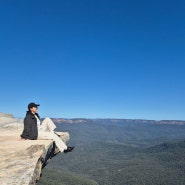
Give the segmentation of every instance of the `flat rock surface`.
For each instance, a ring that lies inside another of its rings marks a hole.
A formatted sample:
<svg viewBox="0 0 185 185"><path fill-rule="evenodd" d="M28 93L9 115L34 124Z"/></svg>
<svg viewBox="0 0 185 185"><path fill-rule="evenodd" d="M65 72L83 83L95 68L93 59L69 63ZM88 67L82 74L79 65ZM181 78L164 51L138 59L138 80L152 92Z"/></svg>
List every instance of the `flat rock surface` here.
<svg viewBox="0 0 185 185"><path fill-rule="evenodd" d="M0 185L28 185L35 184L35 171L37 167L38 160L42 157L44 158L47 152L49 147L53 144L53 140L24 140L26 141L19 140L23 125L21 120L13 118L13 116L6 114L0 113L0 169Z"/></svg>

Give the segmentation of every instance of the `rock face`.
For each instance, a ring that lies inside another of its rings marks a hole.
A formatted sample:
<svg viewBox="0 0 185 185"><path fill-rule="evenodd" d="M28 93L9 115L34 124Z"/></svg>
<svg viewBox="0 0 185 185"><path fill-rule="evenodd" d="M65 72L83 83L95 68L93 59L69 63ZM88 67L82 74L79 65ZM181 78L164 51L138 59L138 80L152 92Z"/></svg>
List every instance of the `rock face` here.
<svg viewBox="0 0 185 185"><path fill-rule="evenodd" d="M13 117L14 116L10 114L0 113L0 128L7 128L9 127L10 129L15 128L21 128L22 130L23 126L23 120L21 119L17 119Z"/></svg>
<svg viewBox="0 0 185 185"><path fill-rule="evenodd" d="M13 115L0 113L0 171L0 185L33 185L39 180L42 168L47 165L48 161L59 152L55 145L55 143L51 140L27 140L23 141L19 140L23 127L23 121L19 119L14 118ZM67 133L58 132L58 133L64 142L68 142L69 138L69 134Z"/></svg>

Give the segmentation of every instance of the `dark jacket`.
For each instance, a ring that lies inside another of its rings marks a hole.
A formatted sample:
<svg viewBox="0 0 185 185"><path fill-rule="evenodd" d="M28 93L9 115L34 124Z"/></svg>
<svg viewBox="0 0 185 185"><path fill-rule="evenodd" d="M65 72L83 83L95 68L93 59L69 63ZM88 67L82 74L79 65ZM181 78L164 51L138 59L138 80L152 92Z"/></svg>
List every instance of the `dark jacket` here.
<svg viewBox="0 0 185 185"><path fill-rule="evenodd" d="M28 110L24 119L24 129L22 135L21 133L21 137L25 139L36 140L38 136L37 120L34 115L35 114L33 114L29 111ZM36 112L37 117L40 119L39 115Z"/></svg>

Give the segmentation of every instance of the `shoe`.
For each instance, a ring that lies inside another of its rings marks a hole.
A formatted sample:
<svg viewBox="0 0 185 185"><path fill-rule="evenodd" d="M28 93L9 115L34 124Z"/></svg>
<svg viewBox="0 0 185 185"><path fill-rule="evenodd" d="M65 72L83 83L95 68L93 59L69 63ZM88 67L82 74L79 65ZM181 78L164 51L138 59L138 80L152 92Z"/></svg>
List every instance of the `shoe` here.
<svg viewBox="0 0 185 185"><path fill-rule="evenodd" d="M64 150L64 153L70 152L76 147L72 146L73 147L68 146L66 150Z"/></svg>

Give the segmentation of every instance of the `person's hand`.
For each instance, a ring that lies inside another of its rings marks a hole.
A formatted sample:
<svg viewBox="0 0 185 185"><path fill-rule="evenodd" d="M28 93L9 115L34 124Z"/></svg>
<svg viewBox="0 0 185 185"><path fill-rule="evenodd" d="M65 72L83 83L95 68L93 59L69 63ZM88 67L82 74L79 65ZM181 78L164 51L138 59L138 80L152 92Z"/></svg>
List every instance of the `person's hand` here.
<svg viewBox="0 0 185 185"><path fill-rule="evenodd" d="M21 137L17 140L20 141L24 141L27 140Z"/></svg>

